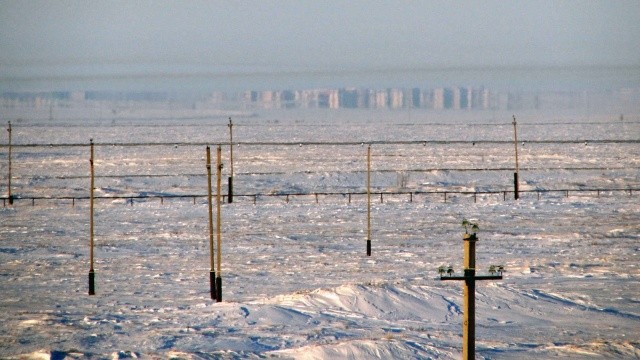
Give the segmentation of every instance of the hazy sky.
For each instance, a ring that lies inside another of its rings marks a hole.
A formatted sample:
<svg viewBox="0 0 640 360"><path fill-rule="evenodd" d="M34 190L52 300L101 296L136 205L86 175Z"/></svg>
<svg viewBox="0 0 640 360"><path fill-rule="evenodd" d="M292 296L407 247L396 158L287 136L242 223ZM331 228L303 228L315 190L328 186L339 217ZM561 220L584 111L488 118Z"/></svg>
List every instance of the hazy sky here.
<svg viewBox="0 0 640 360"><path fill-rule="evenodd" d="M130 1L0 0L0 77L57 76L73 73L132 74L155 72L183 73L235 69L239 71L330 69L366 70L390 67L399 68L605 65L640 65L640 1L364 1L360 0L340 1L272 1Z"/></svg>

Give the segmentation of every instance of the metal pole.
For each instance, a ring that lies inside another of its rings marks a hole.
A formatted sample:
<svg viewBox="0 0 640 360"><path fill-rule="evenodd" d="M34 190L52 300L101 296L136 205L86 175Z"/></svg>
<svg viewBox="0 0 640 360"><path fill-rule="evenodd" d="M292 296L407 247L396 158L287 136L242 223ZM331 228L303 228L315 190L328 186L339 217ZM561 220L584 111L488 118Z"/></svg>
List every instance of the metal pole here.
<svg viewBox="0 0 640 360"><path fill-rule="evenodd" d="M368 199L367 208L367 242L366 246L367 256L371 256L371 193L370 189L371 177L371 147L369 144L367 152L367 201Z"/></svg>
<svg viewBox="0 0 640 360"><path fill-rule="evenodd" d="M208 145L206 148L206 163L207 175L208 209L209 233L210 261L210 293L211 299L216 299L217 290L216 283L216 279L214 265L214 255L213 232L212 202L211 179L211 165L210 148Z"/></svg>
<svg viewBox="0 0 640 360"><path fill-rule="evenodd" d="M11 123L12 122L8 121L8 130L7 128L8 134L9 147L8 160L8 194L9 204L12 205L13 203L13 199L11 191L12 168L12 130Z"/></svg>
<svg viewBox="0 0 640 360"><path fill-rule="evenodd" d="M90 184L90 260L89 283L89 295L95 295L95 283L94 260L94 186L94 146L93 139L90 139L90 173L91 177Z"/></svg>
<svg viewBox="0 0 640 360"><path fill-rule="evenodd" d="M217 302L222 302L222 291L221 268L221 174L222 170L221 153L221 146L218 146L217 151L217 276L216 280L217 290Z"/></svg>
<svg viewBox="0 0 640 360"><path fill-rule="evenodd" d="M475 244L478 238L473 234L465 234L464 239L464 273L465 279L463 291L463 359L475 359L475 256Z"/></svg>
<svg viewBox="0 0 640 360"><path fill-rule="evenodd" d="M231 203L233 202L233 179L234 175L233 168L233 138L232 131L233 125L231 117L229 117L229 122L230 146L230 175L228 179L228 202Z"/></svg>
<svg viewBox="0 0 640 360"><path fill-rule="evenodd" d="M515 161L514 184L514 197L516 200L519 199L519 185L518 176L519 172L518 153L518 147L517 142L518 144L517 133L517 124L515 115L513 115L513 121L512 123L514 127L514 135L515 157Z"/></svg>

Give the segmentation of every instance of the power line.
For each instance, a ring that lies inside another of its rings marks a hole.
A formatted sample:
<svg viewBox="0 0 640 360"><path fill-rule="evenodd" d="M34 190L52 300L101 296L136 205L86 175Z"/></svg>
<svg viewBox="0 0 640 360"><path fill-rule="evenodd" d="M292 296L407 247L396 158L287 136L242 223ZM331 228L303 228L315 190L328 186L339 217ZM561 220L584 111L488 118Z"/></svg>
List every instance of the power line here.
<svg viewBox="0 0 640 360"><path fill-rule="evenodd" d="M233 145L238 146L360 146L365 144L370 145L456 145L505 144L512 145L514 141L506 140L398 140L394 141L386 140L365 140L361 141L248 141L234 142ZM97 142L93 145L102 147L109 146L117 147L160 146L205 146L213 144L224 146L228 146L231 144L226 141L219 142L137 142L101 143ZM597 144L636 144L640 143L640 139L584 139L580 140L520 140L527 144L582 144L586 143L594 145ZM13 144L13 148L67 147L85 147L90 146L86 143L29 143L27 144ZM8 144L0 144L0 148L8 147Z"/></svg>
<svg viewBox="0 0 640 360"><path fill-rule="evenodd" d="M446 172L476 172L489 171L491 172L512 171L512 167L497 167L495 168L435 168L413 169L385 169L371 170L375 173L396 173L400 172L411 173ZM613 167L609 166L607 167L526 167L519 169L525 171L609 171L632 170L640 170L640 167ZM123 178L170 178L174 177L193 178L203 177L207 175L200 173L181 173L179 174L132 174L110 175L98 175L94 178L116 179ZM249 176L288 175L305 174L303 175L323 174L327 171L291 171L255 172L236 172L236 175ZM14 176L13 179L31 179L36 178L42 180L52 179L61 180L88 179L90 175L66 176L67 175L54 176L34 175L30 175ZM365 170L356 170L352 171L335 171L335 175L365 173Z"/></svg>

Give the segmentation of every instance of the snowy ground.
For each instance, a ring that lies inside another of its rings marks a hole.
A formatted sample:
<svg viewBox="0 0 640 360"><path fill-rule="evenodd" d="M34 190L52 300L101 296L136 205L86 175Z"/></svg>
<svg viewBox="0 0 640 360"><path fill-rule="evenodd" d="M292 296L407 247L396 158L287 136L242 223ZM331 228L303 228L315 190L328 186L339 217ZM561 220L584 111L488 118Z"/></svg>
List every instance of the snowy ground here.
<svg viewBox="0 0 640 360"><path fill-rule="evenodd" d="M234 203L222 205L223 303L216 303L209 298L209 258L207 204L205 198L174 198L138 200L97 199L95 220L96 296L88 296L89 244L89 205L87 200L17 200L14 205L0 208L0 358L115 358L138 357L185 358L392 358L449 359L461 357L462 284L437 280L437 267L444 264L462 270L462 218L475 218L480 223L477 262L480 272L497 263L506 266L505 280L477 284L477 355L489 359L571 358L576 359L640 358L640 193L625 191L560 193L523 193L519 202L500 194L448 196L446 204L441 194L388 195L372 202L372 257L365 256L367 201L364 195L354 195L350 204L344 195L275 197L236 197ZM428 141L414 144L372 145L373 191L511 191L514 144L489 142L512 139L511 114L476 112L381 112L300 110L234 115L234 142L246 143L234 148L235 194L266 194L365 191L366 145L287 145L271 146L246 144L252 142L363 142L385 140ZM48 121L47 113L14 109L3 115L13 121L13 144L88 144L89 137L96 141L96 196L206 194L205 144L228 142L227 117L218 113L177 120L160 117L145 118L143 108L117 118L83 120L69 109L68 117ZM640 147L637 142L593 142L597 140L639 140L640 117L627 113L622 123L617 115L535 114L518 114L522 190L640 188ZM20 197L88 196L89 146L38 146L13 148L13 195ZM164 142L179 145L127 146L106 144L135 142ZM228 147L223 147L224 191L228 174ZM7 173L7 146L3 146L0 172ZM539 140L570 140L576 143L543 143ZM445 143L461 140L477 143ZM7 193L4 179L0 191Z"/></svg>

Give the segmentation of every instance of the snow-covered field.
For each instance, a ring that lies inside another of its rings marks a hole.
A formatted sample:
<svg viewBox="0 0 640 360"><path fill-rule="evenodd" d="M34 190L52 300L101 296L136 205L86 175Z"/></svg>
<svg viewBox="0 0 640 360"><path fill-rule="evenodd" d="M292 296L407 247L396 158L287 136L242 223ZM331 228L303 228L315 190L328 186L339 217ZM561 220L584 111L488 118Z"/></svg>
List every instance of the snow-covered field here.
<svg viewBox="0 0 640 360"><path fill-rule="evenodd" d="M13 195L17 197L87 197L89 192L89 139L96 141L96 196L163 195L165 199L97 199L95 207L96 296L88 296L89 244L89 205L87 199L18 200L0 210L0 358L246 358L459 359L462 340L462 283L439 281L437 267L449 264L462 271L462 218L477 219L480 226L477 260L479 273L495 263L506 266L504 280L477 283L477 358L500 359L562 358L583 359L640 358L640 192L628 191L523 192L518 202L509 194L449 194L446 200L434 191L511 191L514 165L511 113L479 112L290 110L253 113L234 112L234 191L237 195L307 193L291 197L235 197L233 203L221 206L223 303L212 301L209 295L208 207L205 197L170 199L170 195L206 195L205 146L228 142L227 112L172 113L173 119L155 111L134 107L109 119L79 109L59 109L52 121L47 110L3 109L3 118L12 120L14 145L41 144L13 147ZM517 113L521 190L640 189L640 116L634 115L568 113L559 114ZM409 141L413 144L372 144L372 187L375 192L419 191L424 193L375 196L372 203L372 257L365 256L367 201L365 195L312 195L317 192L345 193L366 191L366 142ZM1 193L6 194L7 138L4 130L0 155ZM223 192L229 172L229 147L224 145ZM352 145L295 145L299 142L348 142ZM125 143L167 143L163 145L129 146ZM258 145L254 142L287 142L280 145Z"/></svg>

